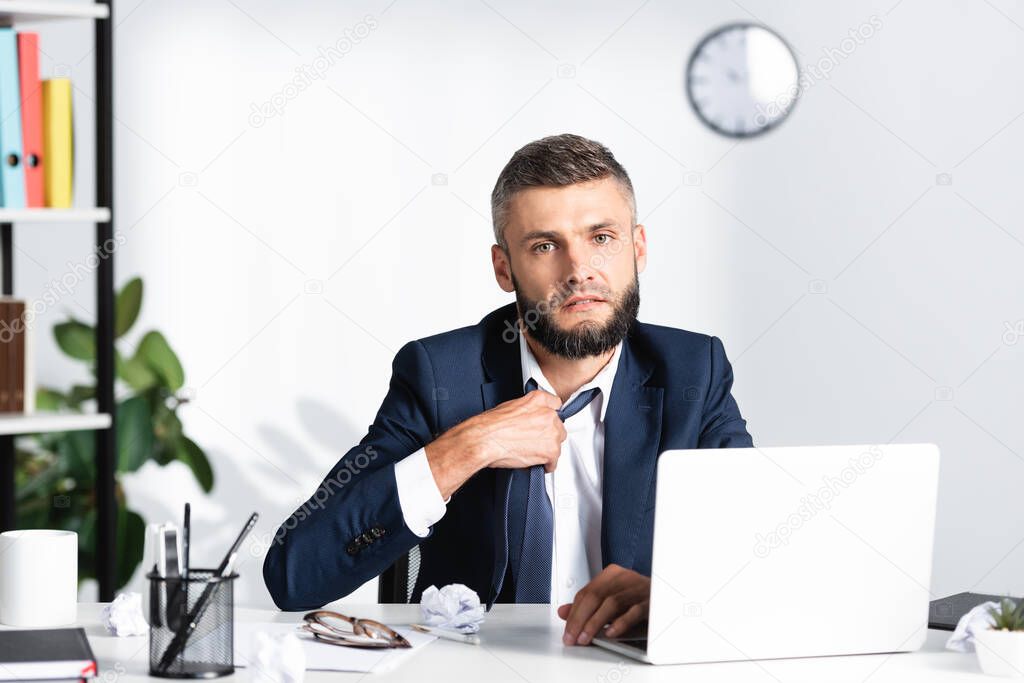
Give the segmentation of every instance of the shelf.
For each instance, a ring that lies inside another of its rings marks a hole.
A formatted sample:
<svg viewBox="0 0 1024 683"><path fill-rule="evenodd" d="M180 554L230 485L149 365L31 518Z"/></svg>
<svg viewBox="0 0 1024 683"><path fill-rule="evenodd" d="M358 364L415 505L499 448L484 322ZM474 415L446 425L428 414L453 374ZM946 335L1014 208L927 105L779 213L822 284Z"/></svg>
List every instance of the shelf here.
<svg viewBox="0 0 1024 683"><path fill-rule="evenodd" d="M43 21L65 19L105 19L109 17L109 7L105 5L90 3L55 1L44 1L0 0L0 23L8 24L22 22Z"/></svg>
<svg viewBox="0 0 1024 683"><path fill-rule="evenodd" d="M0 481L0 531L16 528L16 435L68 431L91 432L95 442L95 469L94 492L97 514L92 543L100 600L111 601L115 596L119 553L117 527L120 506L117 495L117 437L112 418L115 407L115 316L114 259L112 251L95 264L95 297L96 397L97 413L45 412L34 414L0 414ZM114 238L114 91L114 73L112 0L0 0L0 26L21 26L53 20L77 20L74 30L86 29L93 37L92 62L95 72L93 96L89 98L95 112L95 189L86 202L97 206L72 209L0 209L0 292L9 296L14 290L15 236L25 231L11 227L23 223L32 226L31 231L47 223L69 223L83 228L91 224L97 250L106 249Z"/></svg>
<svg viewBox="0 0 1024 683"><path fill-rule="evenodd" d="M33 414L26 414L14 413L0 414L0 435L10 435L97 429L104 429L111 426L111 416L106 414L50 413L41 412Z"/></svg>
<svg viewBox="0 0 1024 683"><path fill-rule="evenodd" d="M80 208L65 209L43 208L6 209L0 207L0 223L51 223L74 222L96 223L108 222L111 216L109 208Z"/></svg>

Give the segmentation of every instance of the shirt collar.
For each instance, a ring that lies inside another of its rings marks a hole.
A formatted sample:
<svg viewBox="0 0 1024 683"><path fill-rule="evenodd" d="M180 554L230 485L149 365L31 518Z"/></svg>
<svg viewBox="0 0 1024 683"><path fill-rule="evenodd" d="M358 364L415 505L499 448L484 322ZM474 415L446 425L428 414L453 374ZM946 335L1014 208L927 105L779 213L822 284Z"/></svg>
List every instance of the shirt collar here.
<svg viewBox="0 0 1024 683"><path fill-rule="evenodd" d="M594 398L601 401L599 421L604 422L622 346L621 340L616 346L612 356L608 362L591 381L583 385L570 396L567 403L580 393L595 387L601 390L600 398ZM534 379L540 388L553 394L557 395L543 373L524 336L521 332L518 336L523 382L524 386L530 378Z"/></svg>

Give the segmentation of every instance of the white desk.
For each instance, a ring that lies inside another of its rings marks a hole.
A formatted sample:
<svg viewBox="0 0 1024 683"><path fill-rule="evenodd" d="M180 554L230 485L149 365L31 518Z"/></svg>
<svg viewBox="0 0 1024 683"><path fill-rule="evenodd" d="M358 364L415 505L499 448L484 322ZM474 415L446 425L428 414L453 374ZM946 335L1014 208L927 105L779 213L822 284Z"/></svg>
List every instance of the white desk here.
<svg viewBox="0 0 1024 683"><path fill-rule="evenodd" d="M306 681L394 681L418 683L483 679L490 682L538 683L542 681L577 681L591 683L639 683L643 681L701 681L782 683L840 681L880 683L887 681L940 683L944 681L995 681L981 674L974 654L953 653L942 649L949 633L929 630L928 641L922 651L901 654L684 665L655 667L624 658L595 647L562 647L560 622L551 621L547 606L497 605L489 614L481 632L482 646L474 646L442 640L433 642L389 674L349 674L325 672L307 672ZM127 683L148 679L148 637L116 638L107 635L99 622L101 604L79 604L79 625L85 628L100 666L100 683ZM418 620L418 605L369 605L348 608L350 614L377 619L391 625ZM280 621L298 623L302 613L285 613L268 610L236 609L236 621ZM229 680L250 680L249 670L240 668Z"/></svg>

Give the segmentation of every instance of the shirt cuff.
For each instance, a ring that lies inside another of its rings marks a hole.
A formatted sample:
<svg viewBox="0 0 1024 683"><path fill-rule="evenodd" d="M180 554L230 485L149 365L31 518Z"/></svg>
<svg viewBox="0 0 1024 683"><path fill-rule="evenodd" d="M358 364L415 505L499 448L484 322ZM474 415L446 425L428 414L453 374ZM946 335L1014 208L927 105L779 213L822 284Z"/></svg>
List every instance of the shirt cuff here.
<svg viewBox="0 0 1024 683"><path fill-rule="evenodd" d="M434 479L427 459L425 449L422 448L394 464L398 497L405 523L412 532L420 537L427 537L430 532L429 528L443 517L446 511L446 501L442 499L440 492Z"/></svg>

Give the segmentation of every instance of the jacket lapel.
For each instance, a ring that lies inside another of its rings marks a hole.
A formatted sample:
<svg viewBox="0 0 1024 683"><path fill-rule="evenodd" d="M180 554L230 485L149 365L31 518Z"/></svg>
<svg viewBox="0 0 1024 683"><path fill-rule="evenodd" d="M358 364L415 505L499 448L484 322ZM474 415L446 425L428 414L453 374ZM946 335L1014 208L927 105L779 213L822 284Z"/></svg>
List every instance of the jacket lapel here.
<svg viewBox="0 0 1024 683"><path fill-rule="evenodd" d="M628 336L624 343L606 414L604 460L602 491L603 504L601 537L603 566L614 563L627 568L633 568L639 528L643 513L647 509L654 476L661 428L663 387L647 385L653 369L649 361L639 356Z"/></svg>
<svg viewBox="0 0 1024 683"><path fill-rule="evenodd" d="M524 395L518 338L517 334L510 334L509 330L516 330L517 312L515 304L510 304L497 312L502 314L495 317L501 325L488 329L482 360L488 381L481 384L482 408L486 411L504 402ZM507 563L506 515L512 470L504 468L493 468L494 489L493 514L494 561L490 591L486 601L489 610L497 596Z"/></svg>

